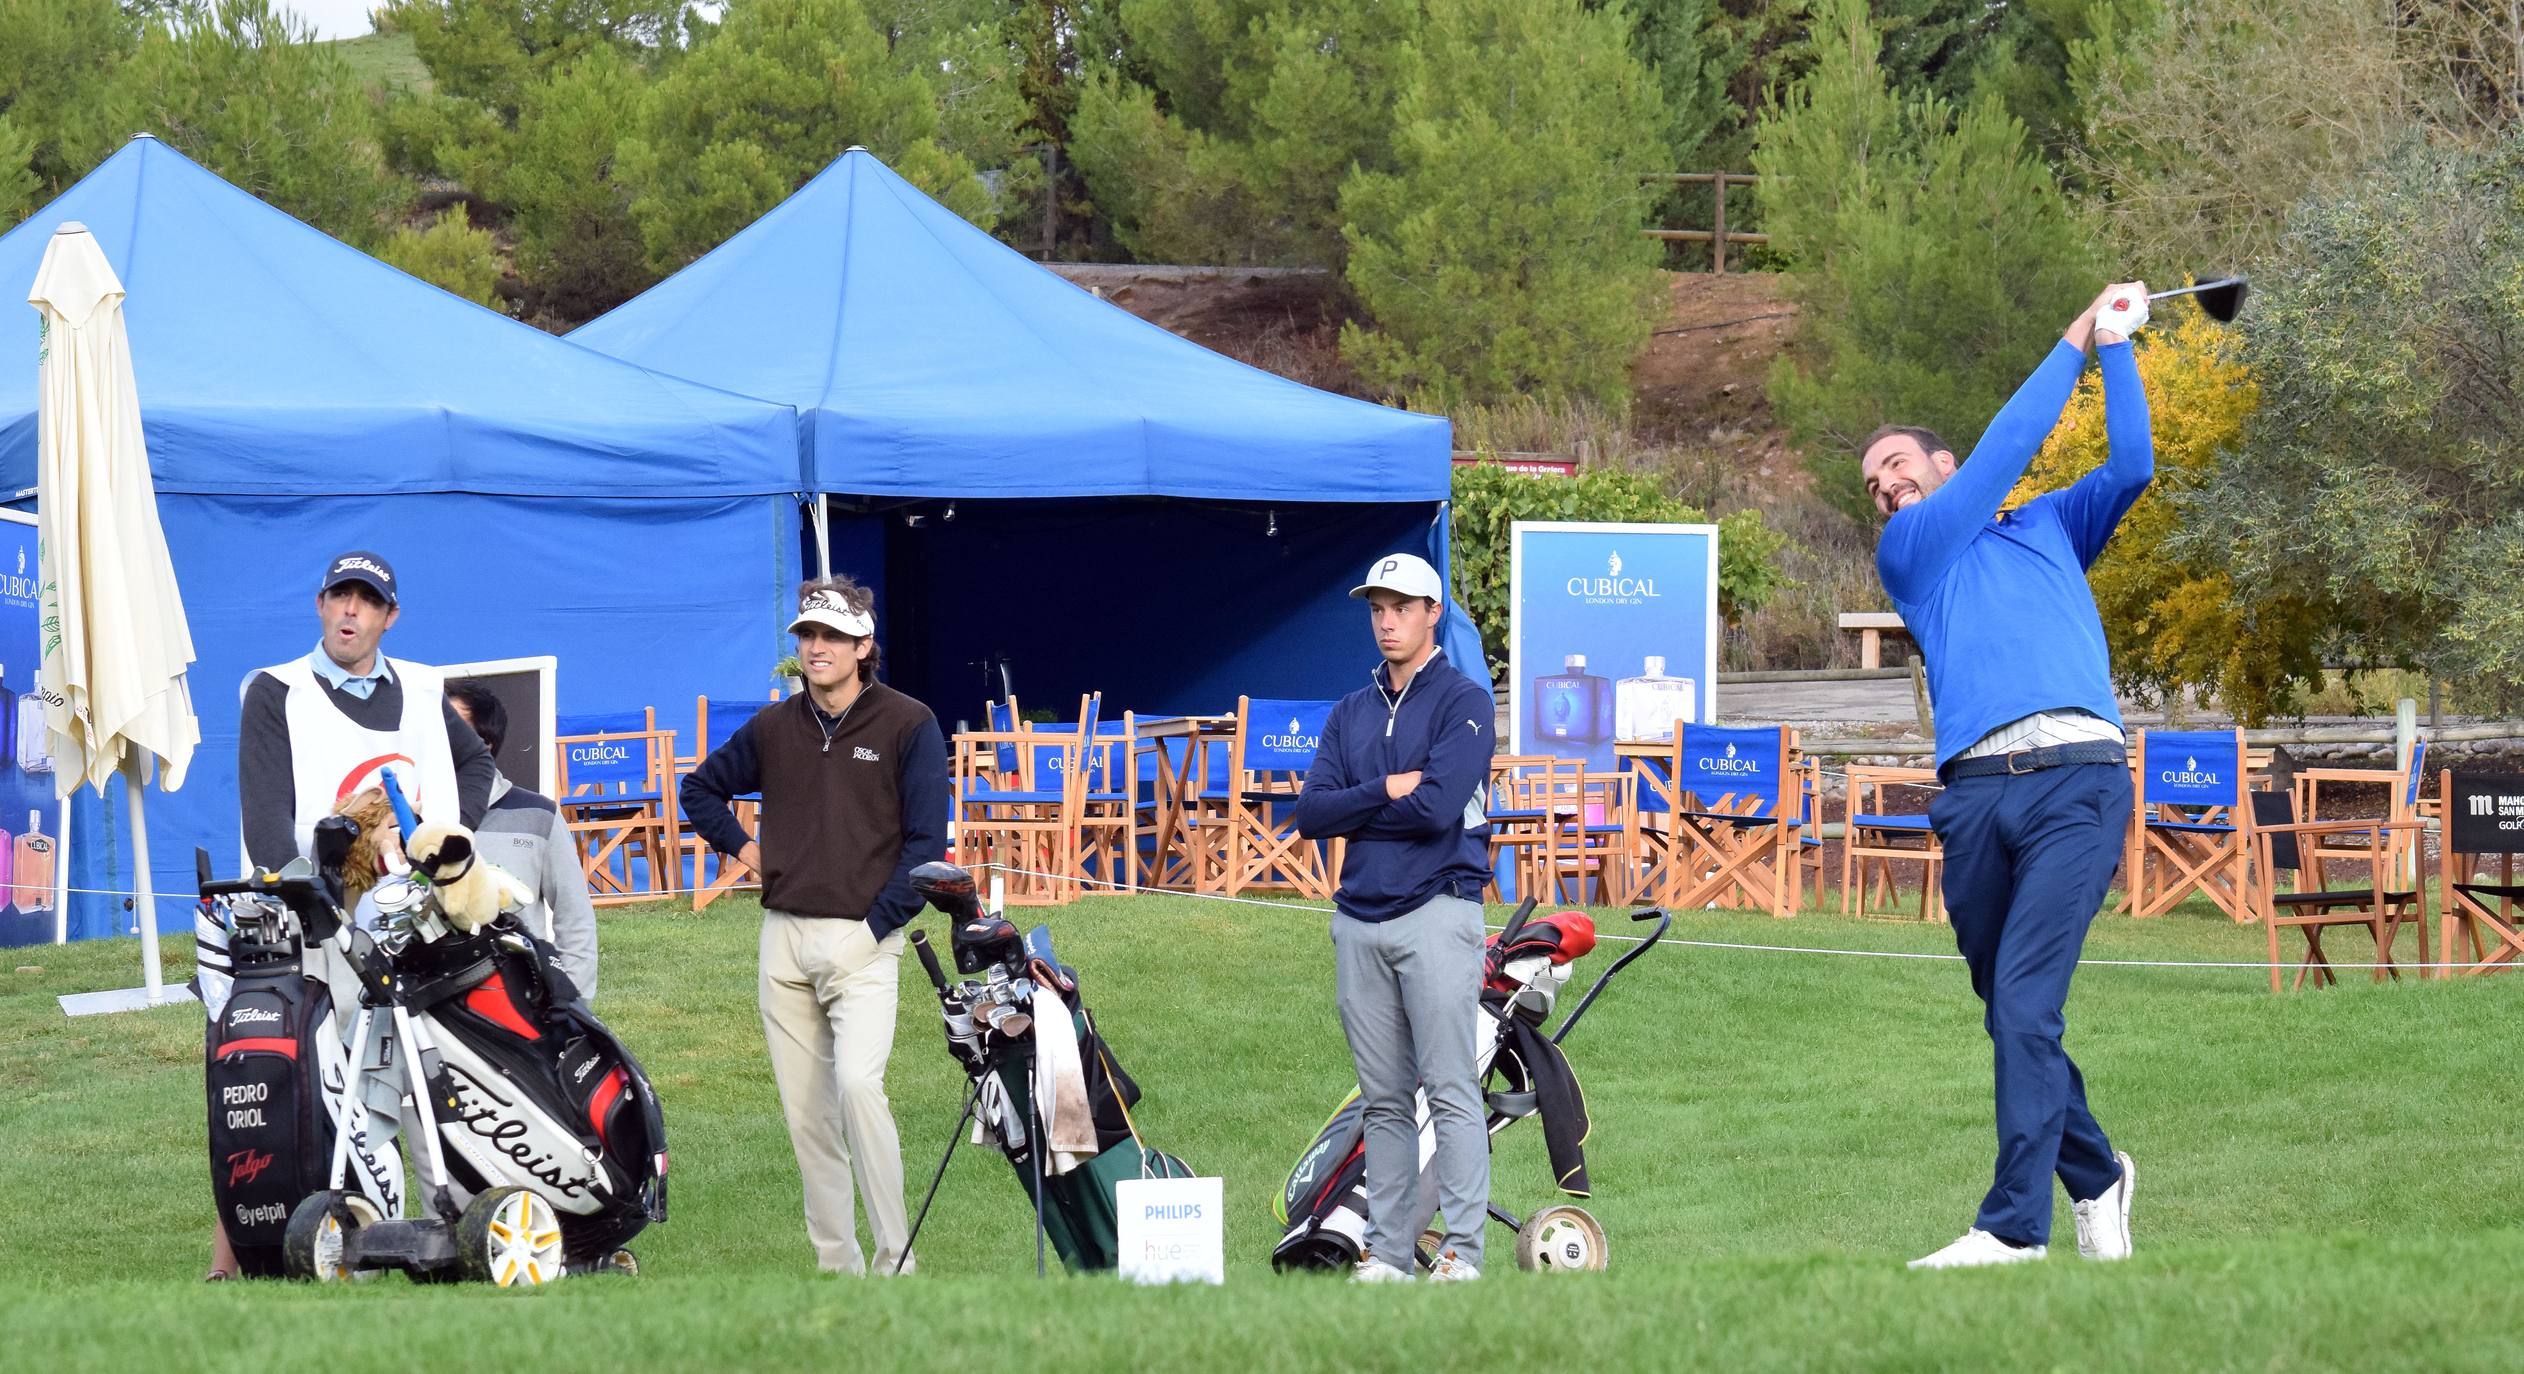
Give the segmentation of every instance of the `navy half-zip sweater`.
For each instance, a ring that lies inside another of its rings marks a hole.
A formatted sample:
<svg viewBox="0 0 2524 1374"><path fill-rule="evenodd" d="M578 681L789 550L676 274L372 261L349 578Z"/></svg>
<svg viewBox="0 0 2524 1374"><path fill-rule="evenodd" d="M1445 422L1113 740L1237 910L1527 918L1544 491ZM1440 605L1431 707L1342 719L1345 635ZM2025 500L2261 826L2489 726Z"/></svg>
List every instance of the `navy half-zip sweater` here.
<svg viewBox="0 0 2524 1374"><path fill-rule="evenodd" d="M1442 892L1476 900L1489 875L1488 825L1481 801L1494 751L1494 702L1490 693L1448 664L1441 650L1424 663L1397 698L1384 664L1371 673L1371 684L1343 698L1328 716L1317 753L1294 809L1295 828L1308 839L1348 839L1335 905L1344 916L1375 923L1407 914ZM1415 770L1423 775L1418 788L1400 798L1387 798L1386 777Z"/></svg>

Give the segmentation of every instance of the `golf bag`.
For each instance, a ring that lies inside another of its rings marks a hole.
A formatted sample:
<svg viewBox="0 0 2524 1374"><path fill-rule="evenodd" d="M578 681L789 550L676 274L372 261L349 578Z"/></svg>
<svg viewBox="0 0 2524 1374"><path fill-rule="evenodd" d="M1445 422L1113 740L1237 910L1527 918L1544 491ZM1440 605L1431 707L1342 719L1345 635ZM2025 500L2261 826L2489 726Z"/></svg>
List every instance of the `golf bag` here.
<svg viewBox="0 0 2524 1374"><path fill-rule="evenodd" d="M552 947L528 933L513 917L473 932L406 944L394 958L402 1004L424 1031L435 1056L423 1056L440 1145L457 1208L495 1187L526 1186L542 1196L559 1214L565 1258L574 1266L610 1254L666 1213L664 1128L655 1093L634 1056L591 1011L558 966Z"/></svg>
<svg viewBox="0 0 2524 1374"><path fill-rule="evenodd" d="M1556 1041L1539 1031L1569 975L1569 965L1595 946L1594 922L1581 912L1563 912L1528 922L1521 911L1505 931L1487 941L1475 1073L1487 1092L1489 1135L1529 1115L1542 1117L1557 1187L1570 1197L1588 1196L1583 1147L1589 1126L1583 1094ZM1368 1228L1363 1101L1354 1088L1298 1159L1284 1185L1274 1211L1287 1230L1271 1255L1275 1269L1333 1270L1355 1265L1364 1255ZM1424 1092L1414 1098L1419 1151L1419 1212L1435 1211L1435 1181L1428 1168L1437 1144ZM1565 1034L1621 965L1614 965L1559 1030Z"/></svg>
<svg viewBox="0 0 2524 1374"><path fill-rule="evenodd" d="M949 864L924 864L911 875L914 888L956 922L951 944L958 971L977 977L950 986L922 931L910 938L939 995L948 1046L971 1082L965 1116L975 1122L976 1138L996 1144L1037 1208L1042 1235L1072 1271L1111 1270L1119 1263L1116 1189L1127 1178L1193 1176L1188 1164L1144 1144L1129 1113L1142 1097L1139 1086L1121 1066L1079 994L1077 972L1055 961L1048 931L1040 926L1020 941L1013 924L979 911L969 874Z"/></svg>
<svg viewBox="0 0 2524 1374"><path fill-rule="evenodd" d="M206 1025L204 1076L212 1189L216 1208L244 1275L275 1278L282 1272L282 1240L290 1212L308 1193L325 1188L342 1106L346 1055L329 988L322 977L308 970L299 924L285 906L248 897L228 897L206 912L221 923L234 981L224 1006Z"/></svg>

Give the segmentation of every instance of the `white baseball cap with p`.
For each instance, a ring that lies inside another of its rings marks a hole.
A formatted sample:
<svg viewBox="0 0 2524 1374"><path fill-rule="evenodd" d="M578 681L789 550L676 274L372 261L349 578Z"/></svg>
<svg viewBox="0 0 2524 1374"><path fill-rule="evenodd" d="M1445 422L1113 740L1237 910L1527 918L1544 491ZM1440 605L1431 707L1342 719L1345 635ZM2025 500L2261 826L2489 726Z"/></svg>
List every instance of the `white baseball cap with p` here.
<svg viewBox="0 0 2524 1374"><path fill-rule="evenodd" d="M820 625L851 637L868 638L875 632L872 612L854 610L843 595L830 589L817 589L806 594L801 601L798 615L788 627L788 633L795 634L809 624Z"/></svg>
<svg viewBox="0 0 2524 1374"><path fill-rule="evenodd" d="M1365 581L1350 592L1352 598L1364 598L1371 590L1384 589L1410 597L1423 598L1442 603L1444 599L1444 581L1430 563L1415 555L1396 553L1379 558L1371 565Z"/></svg>

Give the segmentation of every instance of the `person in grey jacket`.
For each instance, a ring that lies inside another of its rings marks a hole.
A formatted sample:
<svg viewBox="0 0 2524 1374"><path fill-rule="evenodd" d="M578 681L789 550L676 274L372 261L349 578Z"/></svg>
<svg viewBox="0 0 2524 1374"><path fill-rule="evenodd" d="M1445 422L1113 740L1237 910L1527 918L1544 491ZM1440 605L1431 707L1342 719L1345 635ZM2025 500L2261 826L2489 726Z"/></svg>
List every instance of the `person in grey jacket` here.
<svg viewBox="0 0 2524 1374"><path fill-rule="evenodd" d="M574 841L552 800L498 776L493 781L488 808L476 831L477 853L534 892L534 899L521 915L529 929L555 947L559 964L584 999L594 999L598 970L597 923ZM495 757L505 737L507 722L505 706L488 689L473 681L450 681L445 692L450 703Z"/></svg>

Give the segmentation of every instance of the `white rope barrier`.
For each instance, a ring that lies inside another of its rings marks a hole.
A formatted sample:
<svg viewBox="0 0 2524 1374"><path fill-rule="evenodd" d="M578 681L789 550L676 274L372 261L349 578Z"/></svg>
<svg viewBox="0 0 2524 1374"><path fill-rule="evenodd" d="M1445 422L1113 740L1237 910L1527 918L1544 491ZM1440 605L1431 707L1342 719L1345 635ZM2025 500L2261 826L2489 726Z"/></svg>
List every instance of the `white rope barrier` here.
<svg viewBox="0 0 2524 1374"><path fill-rule="evenodd" d="M1063 875L992 862L973 866L1007 875L1046 879L1108 889L1121 894L1156 895L1324 915L1337 915L1337 908L1288 901L1148 887L1072 875ZM1666 936L1657 943L1679 947L1831 957L1917 961L1962 962L1958 953L1875 950L1702 940ZM2303 965L2285 962L2081 958L2079 967L2233 970L2295 969ZM2470 969L2482 966L2475 962L2358 962L2330 961L2318 966L2340 971ZM138 894L133 891L71 887L66 893L134 899ZM159 903L178 902L189 908L199 903L198 896L179 893L152 893ZM681 888L636 894L642 898L664 900L701 891ZM1597 939L1641 943L1647 938L1598 930ZM753 888L721 889L720 894Z"/></svg>
<svg viewBox="0 0 2524 1374"><path fill-rule="evenodd" d="M1658 944L1720 950L1916 961L1963 962L1960 953L1890 951L1699 940L1666 935ZM1042 878L1108 888L1124 893L1154 894L1268 907L1286 911L1332 915L1337 909L1297 903L1146 887L1024 869L994 862L977 866L1019 876ZM2267 961L2142 960L2085 958L2078 961L2080 967L2153 968L2267 971L2275 966L2283 970L2297 968L2297 964ZM2339 970L2372 970L2382 968L2405 970L2466 969L2479 966L2470 962L2329 962L2316 966ZM1597 939L1642 943L1648 938L1598 930Z"/></svg>

